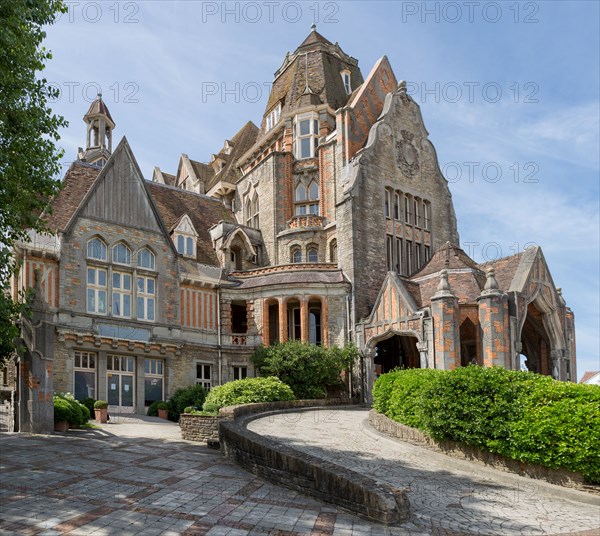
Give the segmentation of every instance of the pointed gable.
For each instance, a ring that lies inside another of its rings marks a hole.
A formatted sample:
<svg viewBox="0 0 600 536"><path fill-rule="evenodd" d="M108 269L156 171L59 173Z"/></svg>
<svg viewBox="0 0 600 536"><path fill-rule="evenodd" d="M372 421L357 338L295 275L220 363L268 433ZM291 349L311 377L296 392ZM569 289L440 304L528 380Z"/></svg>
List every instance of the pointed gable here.
<svg viewBox="0 0 600 536"><path fill-rule="evenodd" d="M198 236L198 234L196 231L190 218L187 214L184 214L176 225L173 230L187 235Z"/></svg>
<svg viewBox="0 0 600 536"><path fill-rule="evenodd" d="M150 231L159 232L163 231L160 220L144 184L144 180L126 138L123 138L95 181L81 205L78 215L92 219L107 221L117 225L139 228Z"/></svg>
<svg viewBox="0 0 600 536"><path fill-rule="evenodd" d="M365 341L391 331L402 332L413 330L417 312L419 308L411 293L395 272L388 272L379 293L372 311L365 323Z"/></svg>

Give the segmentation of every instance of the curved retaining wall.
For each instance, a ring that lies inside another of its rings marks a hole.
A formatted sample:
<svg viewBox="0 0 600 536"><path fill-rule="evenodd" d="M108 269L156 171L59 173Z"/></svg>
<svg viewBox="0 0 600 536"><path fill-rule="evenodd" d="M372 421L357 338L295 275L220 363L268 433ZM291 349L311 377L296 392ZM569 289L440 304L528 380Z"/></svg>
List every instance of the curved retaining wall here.
<svg viewBox="0 0 600 536"><path fill-rule="evenodd" d="M593 487L585 484L583 475L564 469L554 469L535 464L529 464L508 458L467 445L448 440L444 441L436 441L419 430L395 421L371 409L369 413L369 424L378 431L386 435L403 440L410 443L425 446L453 457L470 460L476 460L500 470L514 473L532 478L544 480L550 483L578 489L587 490Z"/></svg>
<svg viewBox="0 0 600 536"><path fill-rule="evenodd" d="M347 399L330 399L326 400L308 400L253 404L224 408L220 411L219 434L221 449L224 455L256 475L303 493L342 507L370 520L388 524L394 524L409 518L409 501L404 491L385 484L379 484L375 480L338 465L299 451L250 431L246 428L247 422L267 412L276 412L288 409L294 409L349 405L354 402Z"/></svg>

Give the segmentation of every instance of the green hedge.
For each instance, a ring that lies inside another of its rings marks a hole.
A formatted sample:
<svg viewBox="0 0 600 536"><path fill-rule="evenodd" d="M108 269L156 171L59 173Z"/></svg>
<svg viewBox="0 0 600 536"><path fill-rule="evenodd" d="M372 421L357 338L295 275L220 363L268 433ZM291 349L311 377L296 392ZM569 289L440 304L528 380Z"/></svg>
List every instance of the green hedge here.
<svg viewBox="0 0 600 536"><path fill-rule="evenodd" d="M54 417L55 423L66 419L70 425L79 426L86 424L90 418L90 412L86 406L74 399L73 395L69 393L56 393L53 398L54 408Z"/></svg>
<svg viewBox="0 0 600 536"><path fill-rule="evenodd" d="M167 401L168 409L168 419L177 422L181 413L183 413L185 408L189 406L202 407L207 395L207 390L200 384L196 384L182 388L176 390ZM158 416L159 403L153 403L148 410L148 415Z"/></svg>
<svg viewBox="0 0 600 536"><path fill-rule="evenodd" d="M211 389L207 397L203 410L209 411L232 405L262 402L268 402L286 400L295 400L294 394L290 387L277 378L273 377L261 378L249 378L233 381Z"/></svg>
<svg viewBox="0 0 600 536"><path fill-rule="evenodd" d="M309 399L324 398L327 388L338 388L342 386L341 373L349 368L358 355L356 347L350 345L343 348L335 347L324 347L297 341L276 344L266 347L258 347L252 356L252 360L258 373L262 376L275 376L291 387L296 397L300 399Z"/></svg>
<svg viewBox="0 0 600 536"><path fill-rule="evenodd" d="M600 483L600 387L555 381L549 377L527 372L471 366L448 371L437 371L429 369L398 370L381 376L376 382L373 391L374 409L399 422L421 429L437 440L449 439L488 450L521 461L540 464L553 468L565 468L583 473L590 482Z"/></svg>

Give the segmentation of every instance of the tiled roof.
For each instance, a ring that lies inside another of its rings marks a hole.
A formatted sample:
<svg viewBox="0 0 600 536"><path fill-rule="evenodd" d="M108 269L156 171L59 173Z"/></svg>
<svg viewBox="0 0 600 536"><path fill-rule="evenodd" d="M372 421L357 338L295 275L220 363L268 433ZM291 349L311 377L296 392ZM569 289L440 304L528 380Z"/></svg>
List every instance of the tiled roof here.
<svg viewBox="0 0 600 536"><path fill-rule="evenodd" d="M206 185L211 183L213 179L215 174L213 169L210 165L189 159L195 174L197 178Z"/></svg>
<svg viewBox="0 0 600 536"><path fill-rule="evenodd" d="M418 278L438 272L443 269L455 269L466 268L479 269L478 265L458 246L447 242L436 250L429 262L418 272L412 275L410 279Z"/></svg>
<svg viewBox="0 0 600 536"><path fill-rule="evenodd" d="M189 216L198 234L197 245L197 261L201 263L216 266L220 265L213 247L209 232L210 227L222 220L233 223L235 220L230 210L225 207L221 202L215 199L178 188L151 182L145 182L147 187L165 225L169 232L174 228L184 214Z"/></svg>
<svg viewBox="0 0 600 536"><path fill-rule="evenodd" d="M490 268L494 268L495 274L495 278L497 281L500 290L507 292L510 287L521 260L523 254L522 252L511 256L502 258L484 263L480 265L480 269L485 272Z"/></svg>
<svg viewBox="0 0 600 536"><path fill-rule="evenodd" d="M177 177L174 175L163 172L162 173L163 178L165 182L165 184L166 184L170 186L175 186L176 184Z"/></svg>
<svg viewBox="0 0 600 536"><path fill-rule="evenodd" d="M205 190L209 191L217 182L221 181L234 184L241 178L241 174L237 168L237 162L242 155L256 142L259 129L252 121L248 121L235 135L230 141L232 148L230 154L226 154L224 151L220 151L216 156L223 159L226 163L224 168L218 173L212 176L210 180L206 182Z"/></svg>
<svg viewBox="0 0 600 536"><path fill-rule="evenodd" d="M43 215L49 228L54 231L63 231L102 169L79 161L74 161L71 165L64 178L62 188L60 191L50 203L51 213L47 213Z"/></svg>
<svg viewBox="0 0 600 536"><path fill-rule="evenodd" d="M595 376L599 374L600 374L600 371L586 371L579 382L580 383L585 383L591 379Z"/></svg>
<svg viewBox="0 0 600 536"><path fill-rule="evenodd" d="M318 32L315 30L313 30L298 47L297 51L301 49L312 45L321 43L327 45L334 45Z"/></svg>
<svg viewBox="0 0 600 536"><path fill-rule="evenodd" d="M328 284L343 283L346 281L341 270L335 270L323 271L306 269L306 270L290 268L290 271L278 271L253 277L245 277L237 288L247 289L268 286L275 286L295 284L304 286L314 284Z"/></svg>
<svg viewBox="0 0 600 536"><path fill-rule="evenodd" d="M114 120L113 120L109 111L106 105L99 95L91 104L87 112L84 116L84 120L88 116L92 115L101 114L107 116L114 125Z"/></svg>

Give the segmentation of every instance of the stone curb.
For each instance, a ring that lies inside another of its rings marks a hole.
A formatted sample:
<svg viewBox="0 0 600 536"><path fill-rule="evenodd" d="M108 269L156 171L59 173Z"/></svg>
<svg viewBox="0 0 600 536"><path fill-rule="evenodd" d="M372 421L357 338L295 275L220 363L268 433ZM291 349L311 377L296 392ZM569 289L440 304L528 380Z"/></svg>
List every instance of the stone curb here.
<svg viewBox="0 0 600 536"><path fill-rule="evenodd" d="M406 493L402 490L377 482L373 479L334 463L298 451L291 447L259 435L247 429L247 424L250 420L274 413L330 407L339 407L340 400L313 400L276 403L253 404L223 408L220 413L219 432L222 454L256 475L300 492L339 506L370 520L388 524L396 524L409 518L410 508ZM343 401L343 406L349 406L352 401Z"/></svg>

